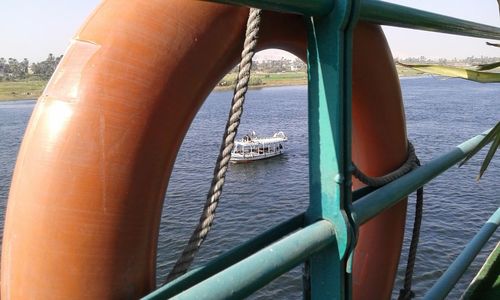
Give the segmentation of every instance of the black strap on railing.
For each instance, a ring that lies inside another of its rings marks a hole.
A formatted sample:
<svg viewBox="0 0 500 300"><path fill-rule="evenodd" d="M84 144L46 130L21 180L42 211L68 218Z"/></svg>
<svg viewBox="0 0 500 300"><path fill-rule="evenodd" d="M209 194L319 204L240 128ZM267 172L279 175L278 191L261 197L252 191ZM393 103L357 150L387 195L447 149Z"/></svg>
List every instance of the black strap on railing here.
<svg viewBox="0 0 500 300"><path fill-rule="evenodd" d="M400 294L397 300L408 300L414 297L415 295L411 288L414 268L419 239L423 208L423 187L421 187L417 189L416 198L416 203L414 223L411 242L410 245L405 274L403 289L400 290ZM408 157L406 162L398 169L388 174L381 177L371 177L366 175L355 166L354 167L353 176L369 186L376 187L380 187L401 177L411 171L417 168L421 165L414 148L412 144L408 141Z"/></svg>

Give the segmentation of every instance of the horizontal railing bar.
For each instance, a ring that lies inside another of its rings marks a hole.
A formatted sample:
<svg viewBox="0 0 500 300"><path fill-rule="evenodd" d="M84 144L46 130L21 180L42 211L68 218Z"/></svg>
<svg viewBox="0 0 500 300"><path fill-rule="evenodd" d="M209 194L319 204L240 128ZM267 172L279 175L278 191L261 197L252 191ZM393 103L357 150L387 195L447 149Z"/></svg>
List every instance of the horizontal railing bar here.
<svg viewBox="0 0 500 300"><path fill-rule="evenodd" d="M335 233L333 224L325 220L321 220L304 228L299 230L268 246L249 257L218 273L185 291L171 298L174 299L242 299L265 285L277 277L292 269L310 256L316 253L335 241Z"/></svg>
<svg viewBox="0 0 500 300"><path fill-rule="evenodd" d="M213 0L210 2L215 2L238 5L242 5L274 11L291 13L300 14L311 16L325 15L329 13L332 9L336 0L306 0L308 1L300 0Z"/></svg>
<svg viewBox="0 0 500 300"><path fill-rule="evenodd" d="M304 225L304 214L300 214L272 228L227 252L219 256L205 265L197 269L193 270L166 284L143 298L144 299L167 299L193 286L258 251L274 242L298 229Z"/></svg>
<svg viewBox="0 0 500 300"><path fill-rule="evenodd" d="M366 186L361 188L360 188L352 192L352 201L354 202L369 194L377 189L377 187L374 187Z"/></svg>
<svg viewBox="0 0 500 300"><path fill-rule="evenodd" d="M449 152L435 159L398 179L376 190L353 203L352 212L356 224L360 225L374 217L384 210L396 204L402 199L445 171L460 161L477 146L489 131L477 136L459 145Z"/></svg>
<svg viewBox="0 0 500 300"><path fill-rule="evenodd" d="M467 245L457 258L453 262L444 273L426 294L423 298L429 300L440 299L444 299L462 276L477 255L484 246L485 244L500 225L500 207L496 211Z"/></svg>
<svg viewBox="0 0 500 300"><path fill-rule="evenodd" d="M378 24L430 31L481 38L500 40L500 28L490 26L433 13L386 2L373 0L361 0L360 20L371 22Z"/></svg>
<svg viewBox="0 0 500 300"><path fill-rule="evenodd" d="M500 28L469 21L399 5L376 0L361 0L360 17L361 20L384 25L438 32L459 35L481 38L486 38L496 40L500 40ZM334 7L336 0L310 0L306 1L300 0L211 0L211 2L216 2L237 5L244 5L268 10L291 13L301 14L310 16L325 15L329 13Z"/></svg>

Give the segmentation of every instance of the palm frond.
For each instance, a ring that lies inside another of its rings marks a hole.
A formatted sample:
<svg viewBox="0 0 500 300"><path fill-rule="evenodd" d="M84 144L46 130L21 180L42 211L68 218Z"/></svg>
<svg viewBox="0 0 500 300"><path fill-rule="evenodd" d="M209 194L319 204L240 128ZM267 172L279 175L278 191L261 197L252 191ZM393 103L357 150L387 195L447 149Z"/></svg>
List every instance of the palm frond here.
<svg viewBox="0 0 500 300"><path fill-rule="evenodd" d="M480 172L477 178L478 181L482 176L488 167L490 163L500 144L500 134L495 135L495 139L486 156L481 167Z"/></svg>
<svg viewBox="0 0 500 300"><path fill-rule="evenodd" d="M466 163L472 157L478 152L485 146L491 142L493 143L486 156L482 164L477 180L479 180L482 176L488 167L490 163L500 144L500 121L495 126L483 139L464 159L459 165L459 167Z"/></svg>
<svg viewBox="0 0 500 300"><path fill-rule="evenodd" d="M448 66L436 65L428 64L430 65L422 64L405 64L397 62L399 65L417 70L422 72L434 74L443 76L461 78L478 82L483 83L489 83L500 82L500 73L488 72L477 71L463 68Z"/></svg>
<svg viewBox="0 0 500 300"><path fill-rule="evenodd" d="M475 68L479 71L482 71L494 69L500 67L500 62L495 62L493 63L487 64L483 64L477 65L477 68Z"/></svg>

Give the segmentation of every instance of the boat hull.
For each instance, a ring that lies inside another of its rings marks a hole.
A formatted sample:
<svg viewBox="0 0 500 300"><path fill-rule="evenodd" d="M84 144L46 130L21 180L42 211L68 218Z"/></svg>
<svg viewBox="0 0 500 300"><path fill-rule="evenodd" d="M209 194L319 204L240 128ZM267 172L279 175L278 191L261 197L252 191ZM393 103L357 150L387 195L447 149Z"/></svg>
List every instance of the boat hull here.
<svg viewBox="0 0 500 300"><path fill-rule="evenodd" d="M231 163L249 163L255 161L272 158L283 154L284 152L283 150L282 152L270 153L262 154L258 154L254 156L237 156L233 155L230 160Z"/></svg>

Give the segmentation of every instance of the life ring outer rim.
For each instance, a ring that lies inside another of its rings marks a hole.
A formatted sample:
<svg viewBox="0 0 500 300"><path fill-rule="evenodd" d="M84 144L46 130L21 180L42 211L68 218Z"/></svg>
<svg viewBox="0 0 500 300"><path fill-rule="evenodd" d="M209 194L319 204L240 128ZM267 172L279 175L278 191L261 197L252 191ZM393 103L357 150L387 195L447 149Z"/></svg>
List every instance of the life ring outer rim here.
<svg viewBox="0 0 500 300"><path fill-rule="evenodd" d="M196 1L152 1L139 7L139 1L106 0L97 8L77 34L36 106L21 146L10 191L3 240L1 271L1 298L137 298L155 288L156 249L163 198L177 152L193 118L211 89L238 59L247 9ZM353 71L353 156L358 166L372 175L389 171L404 161L406 146L405 123L397 77L389 66L392 61L380 29L374 26L361 25L363 38L379 45L367 53L358 53L355 46ZM280 47L305 59L305 31L301 17L265 12L260 48ZM399 259L400 245L376 255L383 257L390 251L391 262L382 292L378 290L369 275L375 271L364 255L355 259L355 275L366 276L363 290L355 290L355 299L364 299L364 293L387 295L387 287L392 287L395 274L394 261ZM402 240L405 208L402 204L387 213L399 221L371 225L376 232ZM379 57L378 66L363 67L363 73L357 72L356 58ZM366 76L384 77L392 84L363 82ZM371 165L371 156L384 154L375 165ZM360 144L371 149L371 154L359 149ZM362 231L360 244L375 237L364 238ZM386 84L389 90L389 98L383 91ZM363 253L369 249L358 246ZM390 121L378 122L380 117ZM360 123L360 116L368 118ZM392 133L391 144L386 143ZM184 78L191 79L189 86Z"/></svg>

